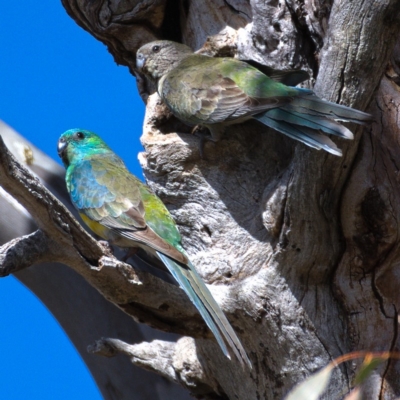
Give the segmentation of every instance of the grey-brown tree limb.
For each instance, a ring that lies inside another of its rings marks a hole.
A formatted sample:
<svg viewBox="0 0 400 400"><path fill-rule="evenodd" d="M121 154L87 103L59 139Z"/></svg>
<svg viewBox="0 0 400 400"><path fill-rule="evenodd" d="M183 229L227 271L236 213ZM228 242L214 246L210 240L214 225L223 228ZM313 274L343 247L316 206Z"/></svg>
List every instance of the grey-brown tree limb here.
<svg viewBox="0 0 400 400"><path fill-rule="evenodd" d="M189 134L190 129L174 119L160 101L151 84L138 76L138 88L147 105L142 140L146 150L140 158L148 183L165 202L179 224L185 247L242 340L254 364L252 372L244 371L223 357L194 310L180 290L136 267L119 262L81 230L68 213L22 170L12 168L14 183L8 186L3 176L0 184L30 211L39 226L37 234L2 246L3 271L7 271L7 257L20 257L20 266L28 266L24 252L13 250L25 246L35 250L30 257L66 263L93 285L106 298L135 319L160 329L185 335L174 343L159 340L151 344L146 340L136 344L115 335L93 343L90 350L100 355L126 354L132 362L179 383L198 398L279 399L295 384L337 356L355 350L399 350L398 325L399 294L398 287L400 196L398 185L399 141L400 0L366 0L362 2L257 0L113 1L62 0L66 10L77 23L106 45L118 63L127 65L135 75L135 52L142 44L157 38L181 41L204 53L250 59L278 68L304 68L313 75L314 89L320 97L372 112L376 121L364 130L357 129L354 142L339 141L345 155L341 158L307 148L253 123L232 127L221 142L206 145L207 160L200 159L197 138ZM366 384L363 399L390 399L400 395L399 363L391 360L377 369ZM326 397L332 398L350 385L356 367L354 363L337 370ZM159 398L171 398L166 391Z"/></svg>

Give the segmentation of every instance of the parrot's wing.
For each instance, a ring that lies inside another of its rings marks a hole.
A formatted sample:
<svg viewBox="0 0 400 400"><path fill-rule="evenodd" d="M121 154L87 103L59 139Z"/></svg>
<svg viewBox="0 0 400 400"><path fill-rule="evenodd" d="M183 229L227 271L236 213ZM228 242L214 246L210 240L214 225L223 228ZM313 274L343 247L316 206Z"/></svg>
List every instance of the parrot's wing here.
<svg viewBox="0 0 400 400"><path fill-rule="evenodd" d="M145 209L141 196L140 187L140 181L128 172L124 165L116 165L116 159L110 160L104 157L94 158L81 163L80 167L74 170L71 175L71 198L76 208L91 220L97 222L118 235L157 250L182 263L187 263L187 257L180 252L172 245L159 236L146 222ZM135 247L133 242L131 247Z"/></svg>
<svg viewBox="0 0 400 400"><path fill-rule="evenodd" d="M279 70L259 63L253 60L241 60L251 65L272 79L285 85L291 86L295 86L309 79L310 75L305 71L299 69L295 70L285 69L287 70Z"/></svg>
<svg viewBox="0 0 400 400"><path fill-rule="evenodd" d="M147 226L144 217L144 208L140 197L140 193L138 187L130 182L129 173L122 164L120 169L115 164L115 160L102 159L93 157L92 159L81 161L78 168L73 168L68 178L70 196L75 207L96 222L108 221L111 226L114 224L115 228L125 226L134 227L137 229L143 229Z"/></svg>
<svg viewBox="0 0 400 400"><path fill-rule="evenodd" d="M256 69L246 63L231 59L219 59L198 55L194 55L187 58L177 67L160 79L158 86L158 91L162 98L168 106L180 119L193 124L212 124L228 122L234 119L243 118L286 104L292 100L291 94L298 94L289 88L269 78Z"/></svg>
<svg viewBox="0 0 400 400"><path fill-rule="evenodd" d="M245 93L232 79L220 76L217 84L207 89L193 89L193 98L196 99L195 103L197 107L195 114L202 119L208 118L207 123L215 123L227 121L256 114L266 110L278 107L289 102L292 98L275 96L260 98L254 98Z"/></svg>
<svg viewBox="0 0 400 400"><path fill-rule="evenodd" d="M179 251L173 246L169 243L156 234L148 225L144 230L110 228L125 238L133 241L134 242L138 242L168 256L173 259L183 264L187 264L188 260L186 256Z"/></svg>

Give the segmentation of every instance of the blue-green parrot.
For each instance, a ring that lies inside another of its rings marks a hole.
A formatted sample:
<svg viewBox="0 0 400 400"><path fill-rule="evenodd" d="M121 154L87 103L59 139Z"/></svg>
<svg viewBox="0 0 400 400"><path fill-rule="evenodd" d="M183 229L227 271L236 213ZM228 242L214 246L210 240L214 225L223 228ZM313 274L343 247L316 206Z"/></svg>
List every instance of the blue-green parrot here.
<svg viewBox="0 0 400 400"><path fill-rule="evenodd" d="M354 138L352 132L337 121L345 121L363 124L371 120L371 115L357 110L320 99L311 90L287 86L283 83L296 84L307 78L307 74L296 71L280 72L264 67L263 72L246 62L231 58L215 58L194 53L188 46L176 42L160 40L148 43L137 51L136 60L137 68L154 82L161 98L176 117L189 125L199 125L208 128L214 141L218 140L228 125L240 123L252 118L278 131L315 149L322 149L340 157L342 153L335 143L322 133L335 135L348 139Z"/></svg>
<svg viewBox="0 0 400 400"><path fill-rule="evenodd" d="M214 335L224 354L230 359L227 343L242 364L251 367L251 363L240 341L220 308L188 258L181 244L181 237L174 220L161 200L144 184L128 171L124 163L106 144L98 135L87 130L79 129L71 129L62 134L58 142L58 152L66 169L66 185L73 204L86 224L100 237L119 247L130 249L142 248L150 258L160 261L166 267L195 306Z"/></svg>

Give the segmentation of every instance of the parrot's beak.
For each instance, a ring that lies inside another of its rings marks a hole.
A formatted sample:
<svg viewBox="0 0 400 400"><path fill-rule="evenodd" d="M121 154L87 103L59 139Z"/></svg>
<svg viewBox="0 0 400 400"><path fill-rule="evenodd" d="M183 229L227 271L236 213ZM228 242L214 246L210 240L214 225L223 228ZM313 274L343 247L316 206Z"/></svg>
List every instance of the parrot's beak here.
<svg viewBox="0 0 400 400"><path fill-rule="evenodd" d="M136 65L138 69L142 69L144 66L146 60L143 54L141 53L137 53L136 60Z"/></svg>
<svg viewBox="0 0 400 400"><path fill-rule="evenodd" d="M60 138L58 142L57 151L58 151L58 155L63 159L64 154L67 148L68 143L67 142L64 138Z"/></svg>

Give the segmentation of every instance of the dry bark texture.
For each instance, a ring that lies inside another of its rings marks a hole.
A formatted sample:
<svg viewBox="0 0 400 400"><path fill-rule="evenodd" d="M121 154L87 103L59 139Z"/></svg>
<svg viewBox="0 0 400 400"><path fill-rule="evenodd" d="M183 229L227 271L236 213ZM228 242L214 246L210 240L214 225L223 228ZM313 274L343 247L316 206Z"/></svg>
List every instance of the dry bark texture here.
<svg viewBox="0 0 400 400"><path fill-rule="evenodd" d="M62 0L67 11L78 24L106 44L117 62L126 65L135 74L135 52L142 44L157 38L177 40L205 53L251 59L276 67L307 69L314 77L309 83L321 97L372 112L376 120L369 128L357 129L354 142L337 141L345 155L341 158L307 148L252 122L229 129L222 142L206 145L207 160L200 159L197 138L168 113L150 84L138 75L138 88L147 105L142 141L146 150L140 157L149 184L164 201L176 219L184 238L184 246L238 333L254 365L252 372L241 370L235 361L228 362L208 334L202 322L181 291L159 279L115 259L86 235L56 201L43 192L32 200L31 179L19 168L9 175L12 184L2 177L0 184L29 209L41 229L35 235L4 246L1 251L4 275L8 272L7 256L20 261L21 268L43 260L42 246L48 246L48 260L66 263L83 276L109 300L138 320L160 329L186 335L175 343L160 340L150 343L128 344L129 340L102 339L92 346L90 351L109 356L121 353L128 355L132 363L154 371L180 384L197 397L213 399L280 399L296 383L337 356L355 350L399 350L398 325L399 294L398 287L400 196L398 185L399 139L400 0L333 1L300 0L206 0L110 1ZM399 362L391 361L377 369L366 385L364 399L389 399L400 396ZM350 385L356 364L337 371L325 397L332 398ZM14 250L18 246L32 246L36 242L36 252L28 262ZM2 167L5 172L10 162L3 158ZM40 211L40 199L48 201ZM53 211L49 216L49 200Z"/></svg>

